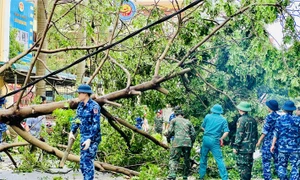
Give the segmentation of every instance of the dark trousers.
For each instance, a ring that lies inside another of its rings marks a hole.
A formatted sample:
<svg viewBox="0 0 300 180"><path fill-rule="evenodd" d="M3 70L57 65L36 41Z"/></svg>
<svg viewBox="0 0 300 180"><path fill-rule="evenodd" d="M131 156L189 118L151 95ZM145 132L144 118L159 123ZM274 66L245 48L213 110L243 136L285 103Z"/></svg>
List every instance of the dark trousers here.
<svg viewBox="0 0 300 180"><path fill-rule="evenodd" d="M176 178L177 166L178 166L181 155L183 155L184 161L183 175L183 179L187 179L189 174L190 166L190 159L191 147L172 147L170 151L169 170L169 174L168 178Z"/></svg>
<svg viewBox="0 0 300 180"><path fill-rule="evenodd" d="M251 175L253 163L253 153L238 153L237 156L237 162L238 170L240 174L240 179L243 180L249 180L251 179Z"/></svg>

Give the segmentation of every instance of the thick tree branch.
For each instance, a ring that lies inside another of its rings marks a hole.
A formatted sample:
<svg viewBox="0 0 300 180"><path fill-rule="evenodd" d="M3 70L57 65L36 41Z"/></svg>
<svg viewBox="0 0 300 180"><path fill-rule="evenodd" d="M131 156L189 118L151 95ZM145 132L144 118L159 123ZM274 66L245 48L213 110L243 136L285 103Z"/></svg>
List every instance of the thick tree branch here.
<svg viewBox="0 0 300 180"><path fill-rule="evenodd" d="M119 63L113 58L110 56L109 57L111 61L112 62L118 66L126 73L127 77L127 83L126 88L129 88L131 83L131 76L129 72L124 66Z"/></svg>
<svg viewBox="0 0 300 180"><path fill-rule="evenodd" d="M45 104L27 106L16 110L13 108L8 109L4 109L0 111L0 122L11 124L19 124L24 118L31 117L36 117L42 115L51 114L54 110L59 108L64 109L66 108L66 104L69 104L69 108L76 109L78 105L79 99L72 99L72 100L56 102ZM125 88L121 90L113 92L97 98L94 100L102 106L108 101L115 101L124 98L133 97L131 96L139 95L143 92L149 90L153 90L157 88L162 83L179 75L184 74L192 70L188 68L181 71L182 72L175 73L167 78L158 82L154 77L154 79L135 86L130 86L129 88Z"/></svg>
<svg viewBox="0 0 300 180"><path fill-rule="evenodd" d="M169 40L163 52L159 58L156 63L154 77L157 77L159 74L160 65L163 60L167 54L167 53L171 46L178 34L181 26L181 19L178 19L178 26L175 32L171 38Z"/></svg>
<svg viewBox="0 0 300 180"><path fill-rule="evenodd" d="M117 126L115 122L116 122L112 115L108 112L105 109L105 111L108 115L107 117L106 115L102 113L108 120L109 124L118 132L125 141L127 145L127 146L130 150L131 147L130 142L130 138Z"/></svg>
<svg viewBox="0 0 300 180"><path fill-rule="evenodd" d="M11 126L22 138L31 144L32 144L43 150L48 153L57 156L58 158L62 158L64 153L56 148L53 147L44 142L41 141L37 139L31 135L26 131L23 130L16 126ZM106 163L95 161L94 163L95 167L99 168L99 170L102 166L106 171L112 171L117 172L130 176L138 176L139 174L138 172L128 169L121 167L111 165ZM69 154L67 159L70 161L77 162L79 162L79 156L76 156Z"/></svg>
<svg viewBox="0 0 300 180"><path fill-rule="evenodd" d="M158 145L164 148L164 149L168 149L169 148L168 145L165 144L159 141L155 138L146 132L137 128L126 121L116 117L114 117L108 112L107 112L105 108L102 108L101 111L102 114L108 118L110 118L118 122L124 126L132 130L133 131L138 133L149 139L157 145Z"/></svg>
<svg viewBox="0 0 300 180"><path fill-rule="evenodd" d="M229 99L232 103L235 107L236 106L234 101L233 100L229 95L222 91L218 89L209 83L201 76L199 72L198 73L196 69L197 74L195 75L198 77L206 84L211 88L216 91L224 95L229 98Z"/></svg>
<svg viewBox="0 0 300 180"><path fill-rule="evenodd" d="M104 103L107 104L112 105L118 107L122 107L122 104L117 103L112 101L106 100L104 100Z"/></svg>
<svg viewBox="0 0 300 180"><path fill-rule="evenodd" d="M164 88L159 86L159 87L156 88L156 90L166 95L170 94L169 93L169 91L168 90Z"/></svg>
<svg viewBox="0 0 300 180"><path fill-rule="evenodd" d="M207 107L208 109L207 105L206 105L198 94L199 93L194 92L189 86L188 88L188 84L184 78L186 77L182 77L185 75L181 75L181 76L183 83L184 86L187 92L190 92L197 97L197 98L207 110Z"/></svg>
<svg viewBox="0 0 300 180"><path fill-rule="evenodd" d="M0 73L4 72L4 71L12 66L12 64L13 64L18 61L18 60L22 58L32 51L35 47L36 46L38 45L41 40L40 38L39 40L36 40L38 41L34 43L32 47L25 51L21 53L15 57L11 59L2 66L0 68Z"/></svg>
<svg viewBox="0 0 300 180"><path fill-rule="evenodd" d="M3 98L12 95L25 89L30 86L31 86L44 79L64 71L64 70L68 69L81 62L87 59L88 58L93 56L101 52L111 48L133 37L147 29L148 29L154 26L170 19L178 14L183 12L193 7L199 3L203 1L204 0L196 0L180 10L174 13L164 17L138 30L137 30L123 38L117 41L98 50L92 53L80 58L68 65L60 69L46 75L42 78L38 79L31 83L30 83L23 87L17 90L11 92L1 97L0 98ZM173 76L174 73L169 73L172 74L168 76ZM169 77L164 77L164 79L169 79ZM162 79L159 81L162 82Z"/></svg>
<svg viewBox="0 0 300 180"><path fill-rule="evenodd" d="M12 162L16 169L17 167L18 169L17 164L13 158L7 150L4 150L4 151Z"/></svg>
<svg viewBox="0 0 300 180"><path fill-rule="evenodd" d="M29 143L27 142L19 142L17 143L6 144L2 143L0 146L0 152L7 150L14 147L23 146L29 145Z"/></svg>
<svg viewBox="0 0 300 180"><path fill-rule="evenodd" d="M104 47L106 43L101 44L92 46L80 47L68 47L62 48L51 50L45 49L41 49L40 53L41 52L47 54L53 54L57 53L70 51L77 50L86 50L97 49L101 47ZM36 48L32 49L32 51L37 51L38 49L39 48Z"/></svg>

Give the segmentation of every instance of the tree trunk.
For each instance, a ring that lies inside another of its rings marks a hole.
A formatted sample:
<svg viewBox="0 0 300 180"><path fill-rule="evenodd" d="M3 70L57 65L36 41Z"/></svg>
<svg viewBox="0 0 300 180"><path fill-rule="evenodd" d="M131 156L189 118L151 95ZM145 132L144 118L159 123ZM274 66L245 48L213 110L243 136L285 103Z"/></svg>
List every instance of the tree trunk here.
<svg viewBox="0 0 300 180"><path fill-rule="evenodd" d="M42 35L47 25L46 9L47 9L48 4L48 0L41 0L37 1L37 39L41 38ZM46 63L47 55L41 52L38 57L38 59L36 63L36 75L39 76L43 76L45 75L46 67L45 68ZM36 84L36 95L38 96L45 95L46 88L45 87L46 82L42 80ZM48 42L47 41L47 37L44 41L42 49L47 49Z"/></svg>
<svg viewBox="0 0 300 180"><path fill-rule="evenodd" d="M41 115L45 115L50 114L56 109L60 108L65 109L67 108L76 109L78 105L78 99L72 99L72 100L56 102L46 104L34 105L23 107L19 109L15 109L15 107L8 109L4 109L0 110L0 122L12 125L20 126L20 122L25 118L32 117L37 117ZM110 93L95 99L96 102L101 105L107 104L111 104L113 100L114 101L124 98L128 98L133 96L138 95L145 91L150 90L155 90L160 87L160 84L173 78L179 75L184 74L192 70L188 68L177 73L164 78L159 81L157 80L159 77L143 83Z"/></svg>
<svg viewBox="0 0 300 180"><path fill-rule="evenodd" d="M37 139L31 135L26 131L23 130L16 126L12 126L13 129L25 140L31 144L32 144L45 151L50 154L52 154L60 158L64 158L63 157L64 152L59 150L58 149L51 146L46 143L41 141ZM94 164L96 168L102 169L102 168L107 171L112 171L125 174L129 176L138 176L139 174L138 172L128 169L121 167L111 165L106 163L95 161ZM80 158L81 157L69 154L67 158L69 160L75 162L79 162Z"/></svg>
<svg viewBox="0 0 300 180"><path fill-rule="evenodd" d="M81 29L78 29L76 33L77 34L77 38L80 42L80 45L84 47L86 47L86 27L85 22L83 17L81 20L81 25L82 25L84 29L82 32ZM77 76L76 80L76 84L82 84L83 82L85 71L85 67L86 63L87 62L83 61L77 65L77 70L76 74ZM83 0L82 4L85 5L87 5L87 1L85 0ZM80 14L85 12L82 12L81 8L78 9Z"/></svg>

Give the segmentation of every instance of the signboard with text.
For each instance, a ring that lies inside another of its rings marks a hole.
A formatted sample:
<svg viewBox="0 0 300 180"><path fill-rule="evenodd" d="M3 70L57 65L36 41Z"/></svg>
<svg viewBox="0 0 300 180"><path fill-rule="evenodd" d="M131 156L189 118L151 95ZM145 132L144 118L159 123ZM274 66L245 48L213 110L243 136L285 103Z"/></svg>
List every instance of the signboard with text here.
<svg viewBox="0 0 300 180"><path fill-rule="evenodd" d="M34 14L34 4L30 2L28 2L24 0L11 0L10 21L10 27L16 29L17 31L17 35L16 39L19 43L23 45L24 49L25 50L30 48L33 44L33 34ZM29 54L22 58L22 61L26 62L30 62L32 58L32 54Z"/></svg>

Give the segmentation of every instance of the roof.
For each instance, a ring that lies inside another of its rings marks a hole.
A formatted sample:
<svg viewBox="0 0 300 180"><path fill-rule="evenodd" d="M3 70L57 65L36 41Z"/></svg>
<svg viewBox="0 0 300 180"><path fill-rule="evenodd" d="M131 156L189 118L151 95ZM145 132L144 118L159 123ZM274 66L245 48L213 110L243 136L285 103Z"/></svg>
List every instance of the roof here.
<svg viewBox="0 0 300 180"><path fill-rule="evenodd" d="M25 72L27 74L30 68L30 66L21 64L14 63L11 67L11 69L4 72L4 80L9 83L13 83L15 82L14 77L14 71L16 71L18 82L23 83L25 78L24 75ZM47 80L51 82L51 84L71 85L75 85L76 80L77 76L75 75L74 74L62 72L47 78ZM32 71L32 79L36 79L39 77L34 77L34 76L36 73L36 68L34 67ZM88 81L89 77L84 77L83 81L85 82ZM2 66L6 63L4 62L0 62L0 66ZM46 75L50 73L47 69L46 74Z"/></svg>

